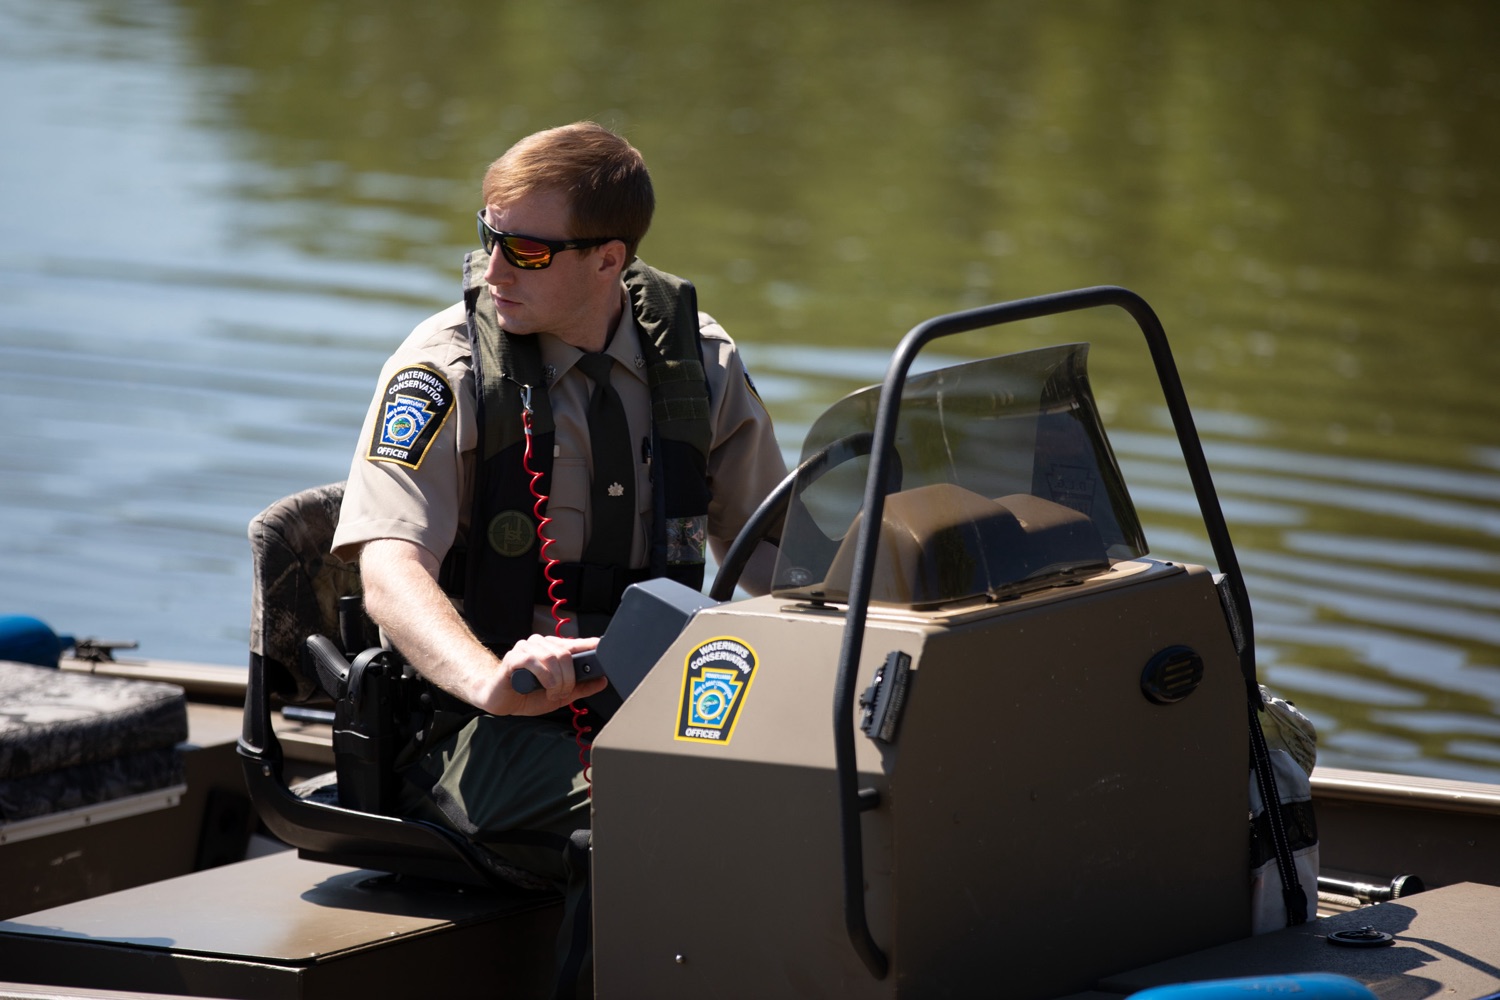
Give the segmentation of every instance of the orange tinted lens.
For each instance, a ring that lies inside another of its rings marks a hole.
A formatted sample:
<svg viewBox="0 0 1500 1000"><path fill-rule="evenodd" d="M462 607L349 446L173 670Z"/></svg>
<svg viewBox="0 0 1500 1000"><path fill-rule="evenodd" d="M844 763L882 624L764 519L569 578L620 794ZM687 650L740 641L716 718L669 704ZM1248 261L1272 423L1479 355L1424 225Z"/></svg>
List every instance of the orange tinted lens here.
<svg viewBox="0 0 1500 1000"><path fill-rule="evenodd" d="M522 237L506 236L502 241L507 256L515 266L523 268L544 268L550 263L551 249L545 244Z"/></svg>

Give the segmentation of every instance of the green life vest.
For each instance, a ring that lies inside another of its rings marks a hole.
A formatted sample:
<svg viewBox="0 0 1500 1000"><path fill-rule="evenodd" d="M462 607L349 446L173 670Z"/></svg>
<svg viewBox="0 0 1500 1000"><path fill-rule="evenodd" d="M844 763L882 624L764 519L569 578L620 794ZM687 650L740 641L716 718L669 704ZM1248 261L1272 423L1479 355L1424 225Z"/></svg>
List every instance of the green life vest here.
<svg viewBox="0 0 1500 1000"><path fill-rule="evenodd" d="M501 652L533 632L533 605L548 601L537 551L539 520L531 477L524 464L523 387L529 387L532 429L531 468L540 474L535 489L550 497L554 425L537 338L503 332L483 280L488 256L475 250L465 259L464 296L477 392L479 442L468 540L457 544L444 564L444 586L463 597L465 618L482 641ZM557 564L553 575L564 581L560 590L583 635L599 635L629 583L665 575L696 589L702 587L709 498L707 466L711 435L708 386L702 359L695 288L689 282L635 261L622 274L632 313L643 333L642 345L651 397L651 488L653 494L649 565L643 569L575 563Z"/></svg>

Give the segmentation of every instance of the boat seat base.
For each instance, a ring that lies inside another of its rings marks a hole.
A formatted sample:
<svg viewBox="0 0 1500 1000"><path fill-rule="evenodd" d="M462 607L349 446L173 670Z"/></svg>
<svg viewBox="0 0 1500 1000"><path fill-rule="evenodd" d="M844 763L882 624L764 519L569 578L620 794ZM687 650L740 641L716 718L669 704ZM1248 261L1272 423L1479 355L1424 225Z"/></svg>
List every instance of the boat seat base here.
<svg viewBox="0 0 1500 1000"><path fill-rule="evenodd" d="M46 910L0 922L0 966L9 980L69 987L247 998L306 998L364 996L546 996L562 904L534 894L414 882L379 873L304 860L289 850Z"/></svg>

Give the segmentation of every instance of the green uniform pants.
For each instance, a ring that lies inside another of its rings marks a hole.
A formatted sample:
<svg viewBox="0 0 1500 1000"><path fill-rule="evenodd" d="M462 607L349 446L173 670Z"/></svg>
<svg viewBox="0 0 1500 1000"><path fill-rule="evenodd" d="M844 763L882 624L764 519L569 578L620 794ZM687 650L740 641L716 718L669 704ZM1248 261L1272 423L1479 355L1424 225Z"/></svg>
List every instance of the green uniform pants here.
<svg viewBox="0 0 1500 1000"><path fill-rule="evenodd" d="M587 844L590 815L589 793L569 710L542 717L500 717L482 714L465 721L460 717L434 719L426 751L402 769L401 813L447 826L495 853L502 861L548 880L565 896L566 906L558 944L559 996L590 995L592 976L591 923Z"/></svg>

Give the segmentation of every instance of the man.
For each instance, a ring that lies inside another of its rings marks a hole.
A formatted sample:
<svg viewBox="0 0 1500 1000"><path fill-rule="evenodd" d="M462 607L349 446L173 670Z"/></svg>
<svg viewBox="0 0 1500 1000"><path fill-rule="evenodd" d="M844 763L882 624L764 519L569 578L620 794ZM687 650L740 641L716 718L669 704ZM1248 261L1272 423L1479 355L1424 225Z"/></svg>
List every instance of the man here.
<svg viewBox="0 0 1500 1000"><path fill-rule="evenodd" d="M605 680L576 681L570 656L593 646L627 583L660 575L701 584L706 539L720 558L754 509L786 472L768 416L723 328L698 310L693 287L634 259L655 207L650 178L639 153L618 135L587 121L538 133L518 142L486 170L478 228L485 251L465 260L464 300L420 324L386 365L352 465L333 551L343 559L359 558L368 612L394 647L440 692L430 726L402 756L407 812L448 824L493 850L505 860L563 885L570 879L564 851L572 834L589 826L588 792L571 723L557 708L602 691ZM747 590L765 590L771 556L760 551L744 575ZM534 674L541 687L523 696L511 682L522 668ZM547 497L538 521L536 495Z"/></svg>

